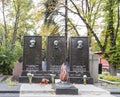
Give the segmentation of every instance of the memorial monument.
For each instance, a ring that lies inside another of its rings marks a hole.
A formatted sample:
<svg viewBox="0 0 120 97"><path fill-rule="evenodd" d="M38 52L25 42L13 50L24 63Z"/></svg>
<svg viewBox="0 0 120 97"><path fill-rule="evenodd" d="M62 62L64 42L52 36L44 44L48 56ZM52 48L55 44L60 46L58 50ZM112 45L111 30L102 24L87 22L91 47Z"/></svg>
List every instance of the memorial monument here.
<svg viewBox="0 0 120 97"><path fill-rule="evenodd" d="M24 40L23 53L23 70L22 74L19 78L19 82L28 82L28 80L27 73L31 73L35 74L43 69L41 68L42 54L41 52L42 48L42 37L40 36L24 36ZM39 80L37 76L34 76L33 79L34 81L32 82L38 82Z"/></svg>
<svg viewBox="0 0 120 97"><path fill-rule="evenodd" d="M60 82L56 83L55 84L55 88L54 86L56 94L61 94L59 95L66 94L70 95L70 94L74 95L78 95L78 89L74 86L67 80L69 80L69 76L65 63L63 63L60 70L60 74L59 79L60 77Z"/></svg>
<svg viewBox="0 0 120 97"><path fill-rule="evenodd" d="M67 51L66 40L64 36L48 36L47 39L46 47L47 47L46 59L47 67L45 71L42 71L42 37L40 36L24 36L24 40L23 57L23 70L22 74L19 78L19 82L28 82L27 72L28 73L32 73L34 74L33 78L33 82L39 82L44 78L46 78L50 80L49 82L51 82L51 78L50 74L54 74L56 75L55 78L59 79L60 68L61 70L61 64L66 63L66 57L69 56L69 61L67 66L70 67L69 74L69 82L74 83L83 83L84 75L86 75L86 83L92 84L93 82L93 80L90 74L89 69L89 41L88 37L71 37L69 42L69 51L67 56ZM63 76L60 77L61 81ZM64 77L63 79L65 80Z"/></svg>
<svg viewBox="0 0 120 97"><path fill-rule="evenodd" d="M87 77L87 83L92 84L93 82L93 80L90 75L89 68L89 38L87 37L71 37L70 39L70 43L69 47L70 47L69 53L69 57L70 63L69 61L70 65L70 73L69 71L70 75L70 82L73 83L83 83L83 76L86 75Z"/></svg>
<svg viewBox="0 0 120 97"><path fill-rule="evenodd" d="M47 71L50 71L52 73L56 73L56 77L58 77L58 73L60 72L61 63L62 65L64 61L65 63L66 57L66 41L64 36L48 36L47 39Z"/></svg>

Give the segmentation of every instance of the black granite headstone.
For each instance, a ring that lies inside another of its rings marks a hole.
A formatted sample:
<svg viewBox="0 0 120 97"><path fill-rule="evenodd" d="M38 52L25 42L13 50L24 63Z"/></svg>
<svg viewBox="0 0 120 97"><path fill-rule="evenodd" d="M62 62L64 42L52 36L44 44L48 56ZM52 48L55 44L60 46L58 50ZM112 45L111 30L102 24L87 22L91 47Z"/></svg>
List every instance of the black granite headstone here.
<svg viewBox="0 0 120 97"><path fill-rule="evenodd" d="M38 74L38 72L42 71L41 65L42 57L42 52L41 54L42 46L42 37L40 36L24 36L24 41L23 56L23 70L22 74L19 78L19 82L23 83L27 83L29 82L28 80L27 73L29 72L35 75L33 77L33 82L40 82L41 80L44 76L40 76L36 74Z"/></svg>
<svg viewBox="0 0 120 97"><path fill-rule="evenodd" d="M78 95L78 88L77 88L70 83L66 82L58 82L60 83L56 83L55 86L55 91L57 95L66 95L64 94L69 95Z"/></svg>
<svg viewBox="0 0 120 97"><path fill-rule="evenodd" d="M70 46L69 44L70 48L69 53L69 57L70 63L69 61L70 66L70 70L69 75L70 76L69 79L71 83L83 83L83 76L86 75L87 77L86 81L88 82L86 83L92 84L93 82L93 78L91 78L89 70L89 38L87 37L71 37L70 40Z"/></svg>
<svg viewBox="0 0 120 97"><path fill-rule="evenodd" d="M70 67L71 71L77 71L80 72L78 71L84 72L85 71L89 71L89 41L88 37L71 37L70 40L70 53L69 51L70 55Z"/></svg>
<svg viewBox="0 0 120 97"><path fill-rule="evenodd" d="M48 71L57 72L59 71L61 66L63 63L64 61L65 63L66 53L66 41L64 36L48 36L47 41L47 69Z"/></svg>
<svg viewBox="0 0 120 97"><path fill-rule="evenodd" d="M41 67L42 55L41 57L42 53L41 55L42 45L42 40L41 36L24 36L24 42L23 57L23 70L25 71L32 72L36 72L42 70Z"/></svg>

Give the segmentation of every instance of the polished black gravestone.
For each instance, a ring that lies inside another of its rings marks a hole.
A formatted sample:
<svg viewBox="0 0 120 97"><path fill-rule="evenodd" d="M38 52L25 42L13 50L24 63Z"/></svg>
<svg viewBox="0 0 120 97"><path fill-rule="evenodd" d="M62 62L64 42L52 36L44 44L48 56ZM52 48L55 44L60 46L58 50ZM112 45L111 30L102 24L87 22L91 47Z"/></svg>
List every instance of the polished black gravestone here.
<svg viewBox="0 0 120 97"><path fill-rule="evenodd" d="M60 68L63 63L64 61L65 63L66 55L66 40L64 36L48 36L47 41L47 71L50 71L54 73L58 73L60 70Z"/></svg>
<svg viewBox="0 0 120 97"><path fill-rule="evenodd" d="M70 42L69 46L70 44L69 56L70 70L69 74L70 78L70 82L75 83L83 83L83 76L86 75L87 75L87 83L88 83L92 84L93 82L93 80L90 75L89 68L89 38L87 37L72 37L70 38Z"/></svg>
<svg viewBox="0 0 120 97"><path fill-rule="evenodd" d="M77 88L70 83L66 82L61 82L63 81L56 83L54 89L55 87L56 94L61 95L66 95L64 94L69 95L78 95L78 88Z"/></svg>
<svg viewBox="0 0 120 97"><path fill-rule="evenodd" d="M27 71L32 72L40 71L41 70L41 66L42 56L41 57L42 53L41 55L42 46L42 42L41 44L42 40L42 37L40 36L24 36L24 41L23 56L23 70Z"/></svg>
<svg viewBox="0 0 120 97"><path fill-rule="evenodd" d="M36 76L35 74L40 71L42 70L41 67L42 56L41 52L42 48L42 37L40 36L24 36L24 40L23 55L23 70L22 74L19 78L19 82L28 82L28 80L27 73L30 72L28 73L32 73L34 74L33 81L33 82L37 82L37 79L39 82L39 76Z"/></svg>

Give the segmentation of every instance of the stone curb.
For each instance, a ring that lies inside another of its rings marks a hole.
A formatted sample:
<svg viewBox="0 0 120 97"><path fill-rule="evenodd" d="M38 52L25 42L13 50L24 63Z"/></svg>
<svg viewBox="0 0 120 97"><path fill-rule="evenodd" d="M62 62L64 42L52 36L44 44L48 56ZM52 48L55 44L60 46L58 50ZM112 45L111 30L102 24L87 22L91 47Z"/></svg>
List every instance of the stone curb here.
<svg viewBox="0 0 120 97"><path fill-rule="evenodd" d="M99 79L100 82L105 82L110 84L114 84L115 85L120 84L120 82L116 82L108 81L103 79Z"/></svg>
<svg viewBox="0 0 120 97"><path fill-rule="evenodd" d="M0 82L4 81L7 77L8 76L4 75L0 77Z"/></svg>

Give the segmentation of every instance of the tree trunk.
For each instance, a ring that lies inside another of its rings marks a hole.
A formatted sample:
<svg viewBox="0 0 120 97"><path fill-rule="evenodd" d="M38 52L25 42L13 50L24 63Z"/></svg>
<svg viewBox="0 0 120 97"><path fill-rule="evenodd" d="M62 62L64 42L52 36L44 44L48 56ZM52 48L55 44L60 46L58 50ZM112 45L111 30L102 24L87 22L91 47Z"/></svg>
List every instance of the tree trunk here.
<svg viewBox="0 0 120 97"><path fill-rule="evenodd" d="M109 62L109 68L110 74L116 76L116 67L114 66Z"/></svg>
<svg viewBox="0 0 120 97"><path fill-rule="evenodd" d="M12 48L11 46L12 50L14 50L15 44L17 33L19 20L20 10L20 4L18 4L16 15L15 23L14 28L13 36L12 43Z"/></svg>
<svg viewBox="0 0 120 97"><path fill-rule="evenodd" d="M8 34L6 22L5 11L5 5L3 0L2 3L2 9L3 13L2 11L3 15L3 18L4 22L3 20L4 24L4 32L5 30L4 38L5 44L5 48L7 48L8 40Z"/></svg>

